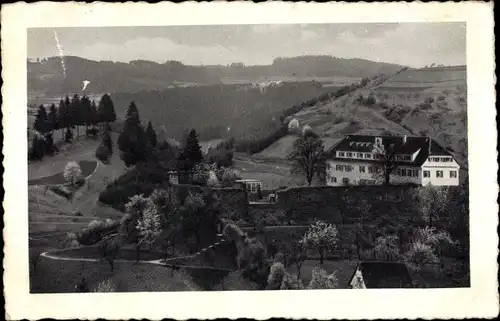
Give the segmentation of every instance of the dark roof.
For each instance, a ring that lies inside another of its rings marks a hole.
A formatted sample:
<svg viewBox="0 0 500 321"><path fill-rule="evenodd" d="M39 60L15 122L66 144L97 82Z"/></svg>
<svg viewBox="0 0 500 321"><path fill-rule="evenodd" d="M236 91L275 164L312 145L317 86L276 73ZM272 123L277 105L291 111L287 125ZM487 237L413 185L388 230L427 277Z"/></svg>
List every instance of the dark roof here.
<svg viewBox="0 0 500 321"><path fill-rule="evenodd" d="M412 287L412 280L406 265L404 263L396 262L380 262L376 261L372 262L368 261L359 263L350 280L351 281L354 276L356 271L360 269L366 288L407 288Z"/></svg>
<svg viewBox="0 0 500 321"><path fill-rule="evenodd" d="M388 146L393 144L397 155L410 155L420 150L417 156L413 162L395 162L402 166L420 166L427 160L428 156L454 156L435 141L428 137L416 136L406 136L406 143L404 143L404 136L381 136L359 135L347 135L342 140L327 151L327 156L334 159L342 159L342 161L364 162L371 163L377 162L377 160L369 159L355 159L335 158L335 151L341 151L357 153L358 152L368 153L372 152L376 137L380 137L384 146Z"/></svg>

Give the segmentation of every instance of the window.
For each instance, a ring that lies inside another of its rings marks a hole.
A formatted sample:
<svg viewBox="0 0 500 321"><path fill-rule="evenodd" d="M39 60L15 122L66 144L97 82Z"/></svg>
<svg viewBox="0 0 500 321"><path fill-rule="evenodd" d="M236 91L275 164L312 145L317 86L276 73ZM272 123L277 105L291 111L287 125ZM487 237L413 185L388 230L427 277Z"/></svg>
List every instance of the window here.
<svg viewBox="0 0 500 321"><path fill-rule="evenodd" d="M373 173L373 167L371 166L368 167L368 172L371 173Z"/></svg>
<svg viewBox="0 0 500 321"><path fill-rule="evenodd" d="M344 178L346 177L342 178L342 183L345 184L349 184L349 178Z"/></svg>
<svg viewBox="0 0 500 321"><path fill-rule="evenodd" d="M365 173L365 166L359 166L359 169L360 173Z"/></svg>
<svg viewBox="0 0 500 321"><path fill-rule="evenodd" d="M438 171L440 170L436 171L436 177L439 178L443 178L443 171Z"/></svg>
<svg viewBox="0 0 500 321"><path fill-rule="evenodd" d="M457 178L457 171L450 171L450 178Z"/></svg>
<svg viewBox="0 0 500 321"><path fill-rule="evenodd" d="M372 155L368 153L367 153L363 156L367 159L371 159L372 157Z"/></svg>
<svg viewBox="0 0 500 321"><path fill-rule="evenodd" d="M332 182L333 183L337 183L337 178L333 176L330 178L331 183Z"/></svg>
<svg viewBox="0 0 500 321"><path fill-rule="evenodd" d="M450 162L451 160L451 159L447 157L444 157L440 159L442 163L443 162Z"/></svg>
<svg viewBox="0 0 500 321"><path fill-rule="evenodd" d="M423 171L423 177L426 178L430 177L430 171Z"/></svg>
<svg viewBox="0 0 500 321"><path fill-rule="evenodd" d="M418 177L419 175L419 171L417 170L412 170L412 174L414 174L411 176L415 177Z"/></svg>
<svg viewBox="0 0 500 321"><path fill-rule="evenodd" d="M336 165L336 171L343 171L343 169L342 165Z"/></svg>
<svg viewBox="0 0 500 321"><path fill-rule="evenodd" d="M401 176L405 177L406 175L407 177L407 170L406 169L402 169L401 172Z"/></svg>
<svg viewBox="0 0 500 321"><path fill-rule="evenodd" d="M439 162L440 160L440 158L438 157L431 157L428 159L432 162Z"/></svg>
<svg viewBox="0 0 500 321"><path fill-rule="evenodd" d="M347 153L347 157L352 157L353 155L353 153L349 152Z"/></svg>
<svg viewBox="0 0 500 321"><path fill-rule="evenodd" d="M339 157L344 157L345 155L345 153L343 152L338 152Z"/></svg>
<svg viewBox="0 0 500 321"><path fill-rule="evenodd" d="M363 158L363 153L357 153L357 157L359 158Z"/></svg>

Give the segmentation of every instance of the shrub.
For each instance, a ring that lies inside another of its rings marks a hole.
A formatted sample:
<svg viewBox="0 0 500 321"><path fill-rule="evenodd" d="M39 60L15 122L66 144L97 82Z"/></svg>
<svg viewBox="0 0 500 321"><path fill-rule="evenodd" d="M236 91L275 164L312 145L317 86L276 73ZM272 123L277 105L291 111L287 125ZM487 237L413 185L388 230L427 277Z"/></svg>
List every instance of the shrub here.
<svg viewBox="0 0 500 321"><path fill-rule="evenodd" d="M73 135L72 131L68 128L67 127L65 134L65 141L66 143L70 143L72 140L73 139Z"/></svg>
<svg viewBox="0 0 500 321"><path fill-rule="evenodd" d="M437 98L438 101L445 101L446 97L443 95L439 95Z"/></svg>
<svg viewBox="0 0 500 321"><path fill-rule="evenodd" d="M298 120L294 118L294 119L291 120L288 125L288 132L293 133L300 133L300 126Z"/></svg>
<svg viewBox="0 0 500 321"><path fill-rule="evenodd" d="M62 246L68 248L73 248L81 246L77 239L77 235L75 233L71 232L69 234L68 232L62 243Z"/></svg>
<svg viewBox="0 0 500 321"><path fill-rule="evenodd" d="M78 242L82 245L93 245L101 241L104 236L111 233L118 231L118 228L120 224L120 221L105 222L92 220L87 227L77 234L77 238Z"/></svg>
<svg viewBox="0 0 500 321"><path fill-rule="evenodd" d="M66 198L66 199L70 199L71 198L73 193L72 192L68 187L60 185L61 186L52 186L51 185L50 190L57 194Z"/></svg>
<svg viewBox="0 0 500 321"><path fill-rule="evenodd" d="M427 104L431 104L435 102L435 99L432 97L426 97L424 102Z"/></svg>
<svg viewBox="0 0 500 321"><path fill-rule="evenodd" d="M278 262L276 262L271 265L270 270L267 281L269 291L270 290L276 290L281 288L281 285L286 273L287 273L283 264L284 263Z"/></svg>
<svg viewBox="0 0 500 321"><path fill-rule="evenodd" d="M108 279L100 282L92 289L92 292L115 292L116 290L116 288L112 280Z"/></svg>
<svg viewBox="0 0 500 321"><path fill-rule="evenodd" d="M327 271L319 267L314 267L312 271L312 277L310 282L307 288L310 289L334 289L338 287L338 280L335 272L329 275L328 275Z"/></svg>
<svg viewBox="0 0 500 321"><path fill-rule="evenodd" d="M77 162L73 161L69 161L71 162L68 162L64 169L64 174L63 172L64 179L70 183L71 185L75 185L75 182L80 178L82 174L80 166Z"/></svg>
<svg viewBox="0 0 500 321"><path fill-rule="evenodd" d="M95 155L97 159L104 163L108 163L110 154L108 148L106 148L103 144L99 144L98 149L97 147Z"/></svg>

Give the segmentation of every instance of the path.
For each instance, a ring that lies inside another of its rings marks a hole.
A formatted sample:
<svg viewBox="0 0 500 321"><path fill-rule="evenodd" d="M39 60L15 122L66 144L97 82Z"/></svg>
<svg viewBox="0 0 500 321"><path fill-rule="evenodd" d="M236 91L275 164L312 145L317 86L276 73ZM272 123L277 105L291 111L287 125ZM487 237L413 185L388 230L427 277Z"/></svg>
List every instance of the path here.
<svg viewBox="0 0 500 321"><path fill-rule="evenodd" d="M209 250L226 242L225 240L220 240L201 250L193 254L171 258L166 259L146 260L131 260L117 259L113 262L132 263L151 264L172 267L194 269L204 269L226 271L230 272L233 270L220 267L208 266L182 265L175 264L175 261L182 259L191 259L196 257ZM103 259L85 258L76 258L59 255L56 254L69 249L63 249L50 252L49 251L41 253L40 256L48 259L64 261L91 262L101 262Z"/></svg>

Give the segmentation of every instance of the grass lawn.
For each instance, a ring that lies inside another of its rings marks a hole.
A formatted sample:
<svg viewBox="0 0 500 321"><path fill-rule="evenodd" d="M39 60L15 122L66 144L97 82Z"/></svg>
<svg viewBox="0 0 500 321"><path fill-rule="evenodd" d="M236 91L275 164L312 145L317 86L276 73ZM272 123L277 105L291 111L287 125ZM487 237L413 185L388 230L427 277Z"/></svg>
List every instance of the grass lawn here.
<svg viewBox="0 0 500 321"><path fill-rule="evenodd" d="M99 250L97 246L92 246L90 247L84 247L65 250L57 253L57 256L73 258L85 258L100 259L101 257ZM136 260L136 253L134 249L130 248L122 248L119 252L116 259L121 260ZM160 252L141 250L140 255L140 260L155 260L164 258L164 254Z"/></svg>
<svg viewBox="0 0 500 321"><path fill-rule="evenodd" d="M58 173L53 175L40 178L31 180L28 180L28 185L50 185L63 184L67 181L64 179L63 172ZM95 169L97 165L97 161L78 161L79 165L80 165L83 177L89 176Z"/></svg>
<svg viewBox="0 0 500 321"><path fill-rule="evenodd" d="M84 276L91 291L99 282L110 279L115 285L117 292L141 292L164 291L191 291L200 289L183 270L175 271L171 276L171 269L166 267L148 264L139 264L124 262L115 262L115 270L112 272L107 262L88 262L66 261L41 258L35 271L30 267L30 293L68 293L77 292L75 286Z"/></svg>

